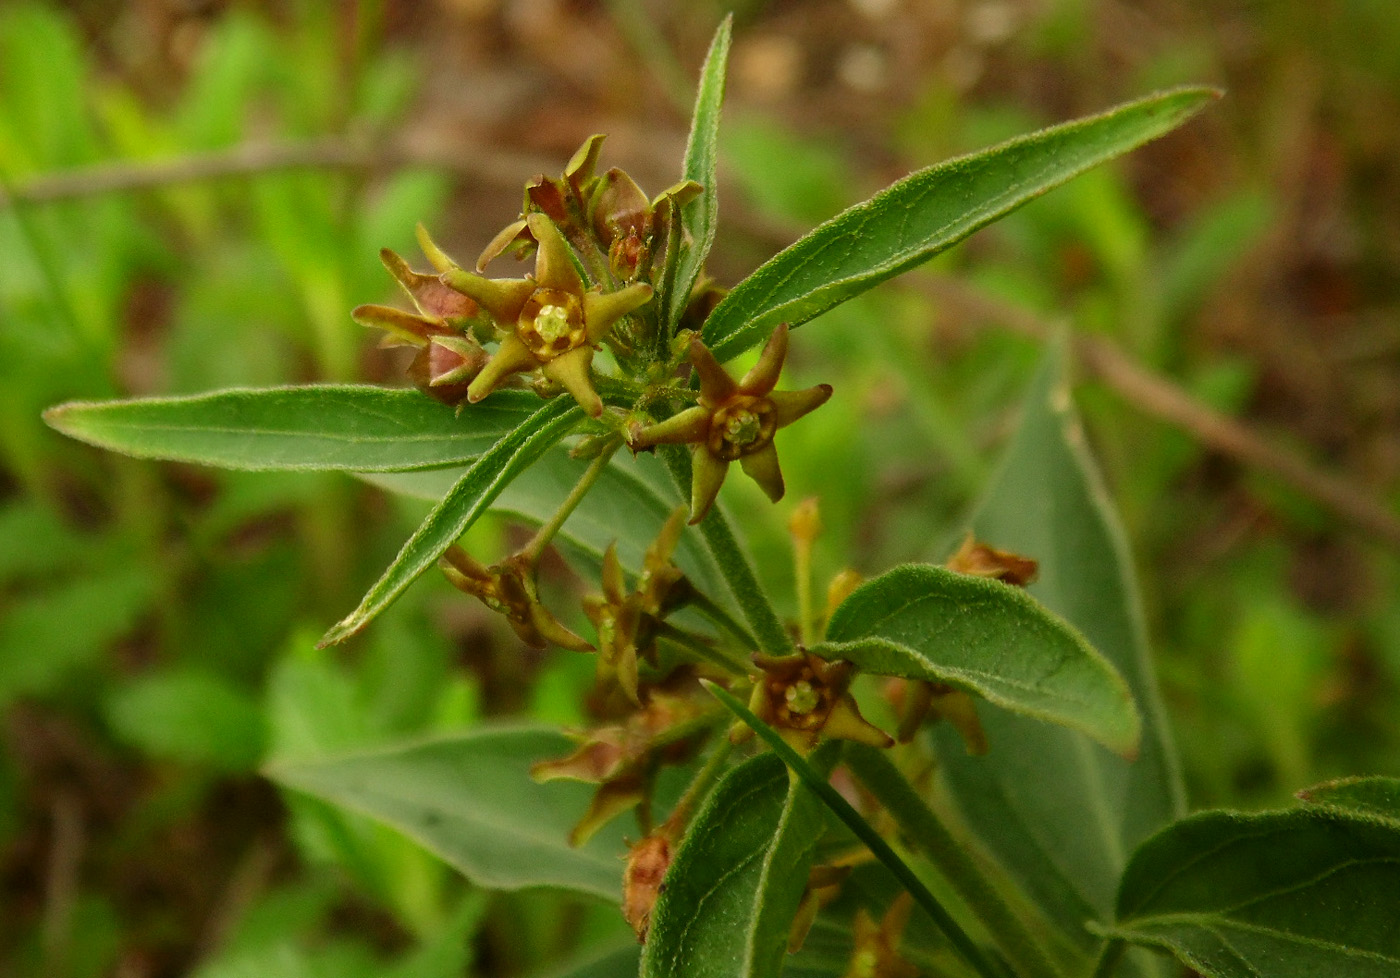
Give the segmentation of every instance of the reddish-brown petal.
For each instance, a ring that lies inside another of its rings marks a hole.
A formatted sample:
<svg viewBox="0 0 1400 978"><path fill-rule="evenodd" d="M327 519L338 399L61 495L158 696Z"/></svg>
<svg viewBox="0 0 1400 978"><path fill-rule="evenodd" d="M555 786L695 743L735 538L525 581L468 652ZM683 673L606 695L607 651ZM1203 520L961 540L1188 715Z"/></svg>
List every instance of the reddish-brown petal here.
<svg viewBox="0 0 1400 978"><path fill-rule="evenodd" d="M783 497L785 490L784 482L775 446L770 442L759 450L740 457L739 461L743 471L759 485L771 501L776 502Z"/></svg>
<svg viewBox="0 0 1400 978"><path fill-rule="evenodd" d="M738 388L742 393L759 396L769 394L776 385L787 355L789 327L786 323L781 323L772 333L756 363L739 383Z"/></svg>
<svg viewBox="0 0 1400 978"><path fill-rule="evenodd" d="M526 218L529 229L539 246L536 256L535 279L538 287L568 292L577 296L583 293L583 282L572 260L569 247L553 220L542 214L531 214Z"/></svg>
<svg viewBox="0 0 1400 978"><path fill-rule="evenodd" d="M738 386L718 362L708 348L696 337L691 340L689 355L700 381L700 400L703 405L714 408L724 404L738 392Z"/></svg>
<svg viewBox="0 0 1400 978"><path fill-rule="evenodd" d="M774 404L776 428L781 428L786 426L825 403L832 394L831 385L822 384L811 388L795 391L773 391L766 396Z"/></svg>

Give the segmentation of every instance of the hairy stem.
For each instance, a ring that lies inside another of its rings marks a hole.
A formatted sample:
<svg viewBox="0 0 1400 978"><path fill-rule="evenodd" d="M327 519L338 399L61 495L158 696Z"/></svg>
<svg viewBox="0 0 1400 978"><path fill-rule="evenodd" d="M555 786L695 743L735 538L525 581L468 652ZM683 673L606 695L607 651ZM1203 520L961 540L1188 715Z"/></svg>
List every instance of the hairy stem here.
<svg viewBox="0 0 1400 978"><path fill-rule="evenodd" d="M600 476L609 463L621 442L596 456L569 494L549 521L542 525L537 532L522 550L531 564L537 561L542 553Z"/></svg>
<svg viewBox="0 0 1400 978"><path fill-rule="evenodd" d="M719 743L693 779L661 828L673 841L680 839L689 820L725 771L733 745L727 736L721 736Z"/></svg>
<svg viewBox="0 0 1400 978"><path fill-rule="evenodd" d="M757 640L758 650L774 655L792 654L795 650L793 643L777 614L766 591L762 588L748 560L733 535L727 520L716 504L699 524L699 528L730 590L744 614ZM688 450L683 446L662 445L658 450L673 479L682 492L689 492L692 475Z"/></svg>
<svg viewBox="0 0 1400 978"><path fill-rule="evenodd" d="M978 865L883 752L865 745L851 744L844 755L848 768L890 814L910 843L936 866L997 941L1006 957L1027 978L1063 978L1062 973L1041 944L1005 901Z"/></svg>

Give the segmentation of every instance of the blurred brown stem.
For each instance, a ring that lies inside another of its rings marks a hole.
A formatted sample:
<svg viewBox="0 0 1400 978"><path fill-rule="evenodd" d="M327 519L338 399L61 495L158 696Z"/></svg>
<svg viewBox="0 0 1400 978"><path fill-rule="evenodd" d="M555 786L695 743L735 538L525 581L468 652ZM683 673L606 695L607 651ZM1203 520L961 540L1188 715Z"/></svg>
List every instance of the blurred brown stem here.
<svg viewBox="0 0 1400 978"><path fill-rule="evenodd" d="M1096 376L1142 412L1180 428L1211 449L1272 474L1344 520L1394 548L1400 549L1400 518L1366 490L1337 475L1319 469L1285 449L1272 445L1241 422L1215 411L1166 378L1136 363L1112 344L1097 337L1074 334L1073 342L1076 355ZM1054 326L1029 311L994 298L949 277L922 276L917 280L937 299L956 309L961 317L981 325L997 324L1029 337L1044 341L1054 334Z"/></svg>
<svg viewBox="0 0 1400 978"><path fill-rule="evenodd" d="M0 196L0 210L18 203L42 204L54 201L295 169L385 170L408 166L437 167L510 187L522 181L522 174L548 171L549 162L487 147L478 147L442 140L426 140L403 135L381 139L334 137L300 143L239 145L230 149L156 160L110 162L21 180Z"/></svg>

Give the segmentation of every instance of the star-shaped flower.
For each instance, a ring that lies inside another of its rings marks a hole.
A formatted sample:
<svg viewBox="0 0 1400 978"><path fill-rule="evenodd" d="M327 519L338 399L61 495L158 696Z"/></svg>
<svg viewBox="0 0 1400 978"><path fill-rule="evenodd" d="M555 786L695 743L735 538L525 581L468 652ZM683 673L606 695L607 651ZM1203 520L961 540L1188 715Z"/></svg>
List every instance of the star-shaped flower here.
<svg viewBox="0 0 1400 978"><path fill-rule="evenodd" d="M492 567L483 566L458 545L452 545L439 561L439 566L454 587L481 600L488 608L505 616L520 640L535 648L543 648L551 643L573 651L592 652L594 647L559 622L541 603L536 590L533 567L521 554L517 554Z"/></svg>
<svg viewBox="0 0 1400 978"><path fill-rule="evenodd" d="M526 219L528 229L538 244L534 276L521 279L491 279L454 267L443 272L442 281L479 304L493 318L502 334L499 348L469 386L467 400L477 403L514 373L538 369L549 379L562 385L591 416L600 416L604 407L591 382L590 371L595 348L619 319L651 299L652 286L640 282L608 294L596 288L587 290L570 254L569 247L553 221L542 213L531 213Z"/></svg>
<svg viewBox="0 0 1400 978"><path fill-rule="evenodd" d="M575 735L582 743L574 753L561 759L538 762L531 767L531 778L540 783L563 779L599 784L589 809L570 835L570 845L582 845L607 821L640 804L648 804L657 773L664 765L682 763L692 757L713 729L713 711L705 698L697 695L693 674L683 672L648 690L645 704L620 723Z"/></svg>
<svg viewBox="0 0 1400 978"><path fill-rule="evenodd" d="M876 924L872 917L863 909L858 911L854 923L854 947L850 964L843 978L919 978L920 970L899 955L898 946L912 910L912 898L906 891L892 901L880 923Z"/></svg>
<svg viewBox="0 0 1400 978"><path fill-rule="evenodd" d="M382 329L387 334L381 342L382 347L409 345L420 348L407 373L423 391L443 402L456 405L466 397L469 383L485 365L488 358L485 350L469 334L470 327L479 315L479 306L471 298L445 285L436 274L416 273L398 254L387 248L380 251L381 260L413 302L416 313L376 304L361 305L352 310L352 318L362 325ZM430 238L422 224L416 228L420 246L439 273L457 266Z"/></svg>
<svg viewBox="0 0 1400 978"><path fill-rule="evenodd" d="M788 348L788 326L782 323L770 337L756 365L738 382L733 380L699 339L692 339L689 354L700 381L699 404L654 425L633 427L628 433L628 443L634 452L661 444L693 443L691 523L698 523L709 510L732 462L738 460L745 473L754 479L774 502L783 496L785 488L773 439L775 432L815 409L830 397L832 388L824 384L798 391L774 391Z"/></svg>
<svg viewBox="0 0 1400 978"><path fill-rule="evenodd" d="M638 658L655 655L654 630L657 623L686 600L688 591L683 574L671 560L684 525L685 507L678 507L668 519L644 556L642 571L635 589L628 592L615 544L610 544L605 553L602 568L603 595L585 598L584 607L598 634L598 674L601 682L615 681L633 703L638 703Z"/></svg>
<svg viewBox="0 0 1400 978"><path fill-rule="evenodd" d="M793 655L777 657L755 652L752 658L761 671L751 696L750 709L779 733L794 749L804 753L814 748L822 735L851 740L877 747L891 747L894 740L864 719L848 689L854 676L854 665L845 661L828 661L808 652L800 652Z"/></svg>

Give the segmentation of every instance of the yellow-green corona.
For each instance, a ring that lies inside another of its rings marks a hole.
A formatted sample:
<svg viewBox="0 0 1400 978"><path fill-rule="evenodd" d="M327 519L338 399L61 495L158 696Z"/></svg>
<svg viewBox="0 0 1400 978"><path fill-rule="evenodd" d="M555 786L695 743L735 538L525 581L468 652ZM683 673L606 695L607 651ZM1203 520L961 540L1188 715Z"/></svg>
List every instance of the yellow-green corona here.
<svg viewBox="0 0 1400 978"><path fill-rule="evenodd" d="M600 416L604 407L592 384L590 371L595 347L620 319L650 300L653 290L647 283L637 283L607 294L597 289L587 290L572 260L567 243L553 221L544 214L531 213L524 223L538 245L534 275L521 279L490 279L459 268L446 269L441 278L446 285L473 300L492 317L502 335L499 347L468 387L467 399L475 404L514 374L536 369L566 389L590 416Z"/></svg>
<svg viewBox="0 0 1400 978"><path fill-rule="evenodd" d="M711 507L732 461L737 461L774 502L784 496L785 488L773 439L776 431L815 409L829 398L833 389L825 384L798 391L774 391L788 348L788 325L782 323L771 336L757 363L738 383L732 379L698 339L692 340L689 353L700 382L699 404L651 426L634 426L628 433L628 444L635 452L661 444L693 443L691 523L698 523Z"/></svg>

